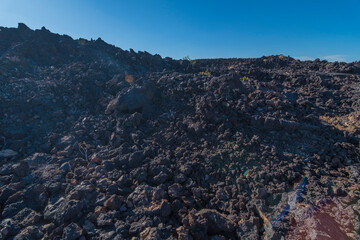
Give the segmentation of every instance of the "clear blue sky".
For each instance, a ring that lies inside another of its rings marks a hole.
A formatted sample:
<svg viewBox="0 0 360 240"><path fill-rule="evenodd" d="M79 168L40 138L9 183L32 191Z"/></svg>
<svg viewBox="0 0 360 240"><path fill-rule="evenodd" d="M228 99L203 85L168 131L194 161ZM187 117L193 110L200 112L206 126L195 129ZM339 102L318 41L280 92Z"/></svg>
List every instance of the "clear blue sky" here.
<svg viewBox="0 0 360 240"><path fill-rule="evenodd" d="M200 58L237 57L260 57L264 55L283 54L302 59L313 59L318 57L323 59L352 61L360 60L360 1L304 0L263 0L233 1L159 0L120 0L116 1L104 0L0 0L0 26L15 27L18 22L23 22L31 28L40 28L44 26L53 32L70 35L74 38L84 37L88 39L100 37L107 42L115 45L124 49L132 48L136 51L145 50L153 54L157 53L164 57L181 58L188 55L191 59Z"/></svg>

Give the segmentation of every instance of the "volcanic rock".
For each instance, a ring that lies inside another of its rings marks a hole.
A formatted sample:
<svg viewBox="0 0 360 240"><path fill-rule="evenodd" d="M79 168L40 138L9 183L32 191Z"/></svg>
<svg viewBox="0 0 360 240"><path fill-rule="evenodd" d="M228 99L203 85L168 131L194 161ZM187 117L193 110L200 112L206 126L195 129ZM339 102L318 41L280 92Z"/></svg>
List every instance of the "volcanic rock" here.
<svg viewBox="0 0 360 240"><path fill-rule="evenodd" d="M280 55L249 59L216 59L176 60L144 52L126 51L100 40L73 39L66 35L55 34L46 29L32 30L20 23L18 28L0 28L0 239L228 239L301 239L309 234L318 238L326 234L336 239L356 238L359 217L360 179L359 141L360 137L360 62L301 61ZM269 228L268 223L277 216L276 221ZM332 199L333 205L323 199Z"/></svg>

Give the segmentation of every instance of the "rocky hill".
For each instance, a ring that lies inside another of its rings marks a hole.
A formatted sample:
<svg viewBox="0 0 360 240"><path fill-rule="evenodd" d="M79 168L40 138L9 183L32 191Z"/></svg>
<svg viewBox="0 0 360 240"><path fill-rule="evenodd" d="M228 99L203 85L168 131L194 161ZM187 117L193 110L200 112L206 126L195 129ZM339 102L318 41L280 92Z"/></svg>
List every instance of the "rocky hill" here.
<svg viewBox="0 0 360 240"><path fill-rule="evenodd" d="M333 63L325 61L301 61L281 55L250 59L224 59L174 60L143 52L125 51L100 40L73 39L69 36L55 34L46 29L32 30L22 23L16 28L0 28L0 239L210 239L214 240L229 239L355 239L359 237L360 187L359 139L360 135L360 63Z"/></svg>

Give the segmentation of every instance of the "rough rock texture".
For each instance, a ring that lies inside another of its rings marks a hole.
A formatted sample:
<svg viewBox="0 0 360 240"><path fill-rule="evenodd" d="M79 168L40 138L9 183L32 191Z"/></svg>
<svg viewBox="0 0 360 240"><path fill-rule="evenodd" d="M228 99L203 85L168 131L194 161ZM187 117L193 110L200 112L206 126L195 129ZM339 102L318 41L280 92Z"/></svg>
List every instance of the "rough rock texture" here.
<svg viewBox="0 0 360 240"><path fill-rule="evenodd" d="M143 52L126 51L99 40L73 39L69 36L54 34L44 28L34 31L20 23L18 28L0 28L0 239L7 239L244 239L317 239L326 234L332 239L355 239L359 231L360 165L359 161L360 63L333 63L318 60L302 62L282 55L250 59L232 59L174 60ZM306 177L306 183L302 191L298 191L299 182ZM289 206L287 214L278 217L284 206ZM326 199L331 199L327 207L322 205Z"/></svg>

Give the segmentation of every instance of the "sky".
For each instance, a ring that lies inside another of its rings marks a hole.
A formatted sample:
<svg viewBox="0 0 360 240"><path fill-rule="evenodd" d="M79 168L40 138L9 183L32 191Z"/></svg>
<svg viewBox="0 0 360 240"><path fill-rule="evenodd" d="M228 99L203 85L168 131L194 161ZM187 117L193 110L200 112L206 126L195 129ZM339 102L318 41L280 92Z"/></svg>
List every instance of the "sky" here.
<svg viewBox="0 0 360 240"><path fill-rule="evenodd" d="M16 27L20 21L33 29L39 29L43 26L55 33L66 34L74 38L96 39L100 36L104 41L126 50L131 48L137 51L147 51L153 54L180 59L187 56L191 59L206 58L237 58L258 57L281 54L303 60L311 60L316 58L325 59L329 61L360 61L360 1L334 0L255 0L241 1L219 0L215 1L191 0L86 0L0 0L0 26L9 27Z"/></svg>

